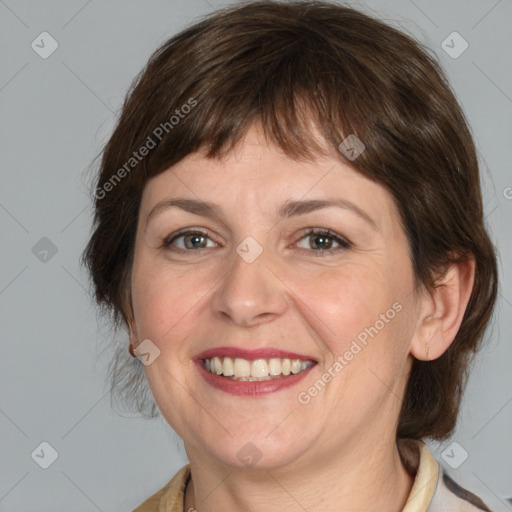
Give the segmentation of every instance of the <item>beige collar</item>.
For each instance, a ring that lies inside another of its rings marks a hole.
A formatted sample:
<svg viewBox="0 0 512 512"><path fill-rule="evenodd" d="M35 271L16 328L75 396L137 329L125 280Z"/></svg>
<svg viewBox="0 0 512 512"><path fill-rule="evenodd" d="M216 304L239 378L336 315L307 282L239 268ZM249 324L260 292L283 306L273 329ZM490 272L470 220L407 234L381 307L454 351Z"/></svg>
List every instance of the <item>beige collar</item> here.
<svg viewBox="0 0 512 512"><path fill-rule="evenodd" d="M437 486L439 474L439 466L437 462L430 453L426 445L422 442L409 439L398 440L398 448L404 464L409 472L415 476L414 482L406 504L402 512L426 512L431 504Z"/></svg>

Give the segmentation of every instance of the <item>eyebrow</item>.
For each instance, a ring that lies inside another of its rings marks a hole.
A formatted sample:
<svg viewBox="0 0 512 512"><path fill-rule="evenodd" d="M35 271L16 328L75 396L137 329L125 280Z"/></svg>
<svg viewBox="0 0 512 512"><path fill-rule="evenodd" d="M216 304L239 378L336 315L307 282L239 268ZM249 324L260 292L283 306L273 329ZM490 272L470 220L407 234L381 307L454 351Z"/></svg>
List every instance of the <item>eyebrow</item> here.
<svg viewBox="0 0 512 512"><path fill-rule="evenodd" d="M329 207L337 207L350 210L363 220L370 224L373 229L378 230L376 222L362 209L350 201L345 199L338 198L334 199L293 200L289 200L282 204L278 211L278 220L280 220L305 214L321 209ZM155 205L149 213L146 219L146 227L152 217L164 210L175 207L187 212L200 216L215 218L222 218L221 208L217 205L213 203L201 200L186 198L175 198L161 201Z"/></svg>

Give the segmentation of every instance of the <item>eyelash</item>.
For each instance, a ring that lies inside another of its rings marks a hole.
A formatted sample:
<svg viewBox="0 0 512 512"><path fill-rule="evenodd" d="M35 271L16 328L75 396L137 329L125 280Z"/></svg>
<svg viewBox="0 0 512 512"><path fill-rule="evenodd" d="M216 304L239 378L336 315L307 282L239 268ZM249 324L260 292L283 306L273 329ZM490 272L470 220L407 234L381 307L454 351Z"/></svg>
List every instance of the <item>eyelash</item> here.
<svg viewBox="0 0 512 512"><path fill-rule="evenodd" d="M317 253L316 256L325 257L326 255L330 255L349 249L353 246L352 243L345 238L330 230L326 229L312 228L308 228L307 232L302 235L298 242L299 242L303 239L313 235L326 237L334 240L340 246L335 248L314 250L299 248L310 252ZM189 235L201 235L210 238L207 232L199 230L189 230L176 233L163 240L161 248L170 251L180 253L190 253L200 249L170 249L172 243L179 238Z"/></svg>

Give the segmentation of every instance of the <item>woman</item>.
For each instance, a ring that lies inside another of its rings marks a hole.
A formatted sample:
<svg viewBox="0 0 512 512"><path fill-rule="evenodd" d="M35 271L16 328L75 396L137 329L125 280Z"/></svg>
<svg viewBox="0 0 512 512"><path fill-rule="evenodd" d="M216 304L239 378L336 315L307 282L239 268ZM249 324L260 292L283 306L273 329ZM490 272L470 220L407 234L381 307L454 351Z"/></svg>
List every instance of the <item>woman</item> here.
<svg viewBox="0 0 512 512"><path fill-rule="evenodd" d="M463 114L439 66L416 42L394 29L355 10L329 3L262 1L221 10L166 42L152 57L131 88L117 126L105 149L95 192L95 229L84 255L94 283L97 299L129 333L132 364L114 375L144 410L144 374L160 413L183 439L190 462L164 487L135 510L140 511L326 510L431 512L489 510L483 500L454 483L431 456L423 439L446 439L454 429L468 365L481 340L497 296L497 273L494 249L485 230L475 148Z"/></svg>

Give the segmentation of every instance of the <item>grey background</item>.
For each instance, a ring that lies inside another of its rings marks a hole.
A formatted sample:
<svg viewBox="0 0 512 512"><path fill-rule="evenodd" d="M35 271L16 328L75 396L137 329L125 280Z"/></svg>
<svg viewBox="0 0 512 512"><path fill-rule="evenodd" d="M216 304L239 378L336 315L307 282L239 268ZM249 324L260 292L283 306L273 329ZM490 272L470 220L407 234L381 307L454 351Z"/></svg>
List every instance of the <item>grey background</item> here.
<svg viewBox="0 0 512 512"><path fill-rule="evenodd" d="M222 4L214 0L159 1L46 1L0 0L1 65L0 70L0 137L2 141L0 201L1 253L0 278L1 363L0 370L0 511L129 511L166 483L187 460L181 441L162 419L148 420L113 412L104 378L109 359L102 351L109 343L109 330L97 324L96 313L87 292L87 277L78 260L88 238L91 221L88 167L108 137L128 86L154 49L173 34ZM512 306L511 267L512 175L511 171L512 87L510 53L512 46L512 4L510 0L439 0L428 2L405 0L370 1L348 4L369 12L416 37L434 50L448 75L472 127L482 168L482 180L488 225L500 252L501 292L493 324L487 335L488 341L470 378L456 435L446 443L431 445L437 458L444 464L442 453L454 440L461 446L447 449L453 460L468 452L468 459L450 474L460 483L488 495L492 510L512 510L503 498L512 496L512 382L511 377L512 345L510 341ZM48 59L42 59L30 46L42 31L48 31L60 46ZM30 455L45 440L58 452L58 459L47 469L42 469ZM467 50L455 60L440 45L455 30L470 44ZM37 252L49 245L48 238L58 251L54 254Z"/></svg>

